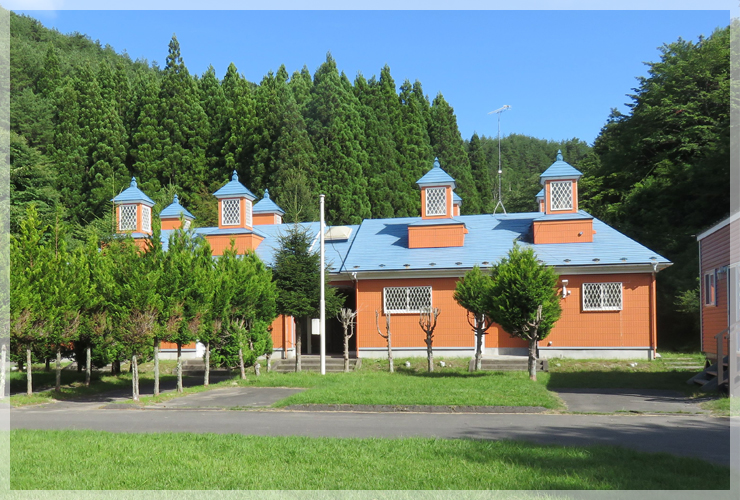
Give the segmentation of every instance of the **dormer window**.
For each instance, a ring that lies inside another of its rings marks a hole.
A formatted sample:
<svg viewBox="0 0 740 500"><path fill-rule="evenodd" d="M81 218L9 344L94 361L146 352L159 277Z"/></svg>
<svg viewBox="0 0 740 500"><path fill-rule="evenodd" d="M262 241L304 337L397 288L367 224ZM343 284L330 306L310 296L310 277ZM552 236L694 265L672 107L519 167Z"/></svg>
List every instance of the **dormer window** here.
<svg viewBox="0 0 740 500"><path fill-rule="evenodd" d="M569 181L552 181L550 184L550 208L552 211L561 210L573 210L573 198L572 181L568 180Z"/></svg>
<svg viewBox="0 0 740 500"><path fill-rule="evenodd" d="M241 222L240 199L223 199L222 202L222 225L239 225Z"/></svg>
<svg viewBox="0 0 740 500"><path fill-rule="evenodd" d="M142 228L143 232L152 232L151 225L151 208L146 206L142 206Z"/></svg>
<svg viewBox="0 0 740 500"><path fill-rule="evenodd" d="M447 204L446 193L447 189L444 187L440 187L436 188L426 188L426 216L443 216L447 215Z"/></svg>
<svg viewBox="0 0 740 500"><path fill-rule="evenodd" d="M137 205L119 205L119 231L137 231Z"/></svg>

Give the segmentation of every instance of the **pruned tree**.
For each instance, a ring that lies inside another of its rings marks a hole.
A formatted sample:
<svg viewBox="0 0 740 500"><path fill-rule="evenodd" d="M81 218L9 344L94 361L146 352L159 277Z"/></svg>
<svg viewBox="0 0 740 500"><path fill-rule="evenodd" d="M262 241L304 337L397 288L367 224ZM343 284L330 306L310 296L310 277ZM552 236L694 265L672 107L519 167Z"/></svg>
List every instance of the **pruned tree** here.
<svg viewBox="0 0 740 500"><path fill-rule="evenodd" d="M490 289L492 285L491 277L483 274L478 266L474 266L472 270L467 272L463 278L457 282L454 297L457 303L467 310L467 321L475 333L476 338L475 371L481 370L483 337L493 323L487 315L487 303L490 297Z"/></svg>
<svg viewBox="0 0 740 500"><path fill-rule="evenodd" d="M492 277L493 283L490 290L488 312L489 317L512 336L526 340L529 344L528 369L531 381L536 379L537 342L546 338L561 314L560 299L556 288L558 276L551 267L539 262L533 249L521 247L516 243L506 257L492 267Z"/></svg>
<svg viewBox="0 0 740 500"><path fill-rule="evenodd" d="M433 350L432 346L433 342L433 335L437 325L437 319L441 312L439 308L424 307L420 312L419 324L425 333L425 343L427 347L428 368L428 372L433 372L434 368L433 359Z"/></svg>
<svg viewBox="0 0 740 500"><path fill-rule="evenodd" d="M357 315L357 311L353 311L348 308L342 308L337 315L337 318L342 325L344 334L343 337L344 372L349 372L349 339L354 335L354 321Z"/></svg>
<svg viewBox="0 0 740 500"><path fill-rule="evenodd" d="M155 330L157 321L157 314L154 308L137 309L132 311L129 317L129 324L125 335L126 343L130 346L131 354L132 396L133 401L139 401L140 391L138 364L138 355L149 343Z"/></svg>
<svg viewBox="0 0 740 500"><path fill-rule="evenodd" d="M389 370L390 373L394 373L394 366L392 350L391 320L391 316L390 312L385 313L386 319L386 335L381 332L379 321L379 313L376 309L375 313L376 319L376 325L377 331L380 336L386 340L388 352Z"/></svg>

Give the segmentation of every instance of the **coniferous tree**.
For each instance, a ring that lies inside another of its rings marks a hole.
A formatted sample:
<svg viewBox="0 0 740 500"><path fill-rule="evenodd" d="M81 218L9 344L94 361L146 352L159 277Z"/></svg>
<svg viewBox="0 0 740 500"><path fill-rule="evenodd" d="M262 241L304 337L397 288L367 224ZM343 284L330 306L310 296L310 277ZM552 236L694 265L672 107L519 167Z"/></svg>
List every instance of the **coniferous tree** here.
<svg viewBox="0 0 740 500"><path fill-rule="evenodd" d="M227 131L227 137L222 151L227 171L235 170L245 178L248 178L248 169L251 164L253 151L252 147L253 141L253 135L257 126L257 122L254 96L249 84L244 77L238 74L237 69L232 62L228 68L222 84L224 93L230 104L232 111L229 115L229 121Z"/></svg>
<svg viewBox="0 0 740 500"><path fill-rule="evenodd" d="M53 45L49 45L46 53L42 75L38 83L37 88L38 92L46 97L51 97L56 89L62 81L59 60L55 49Z"/></svg>
<svg viewBox="0 0 740 500"><path fill-rule="evenodd" d="M456 182L456 191L464 201L462 208L463 213L472 214L480 213L480 204L478 191L471 174L470 164L457 125L457 121L452 108L446 101L440 92L432 103L429 133L435 156L439 159L440 165Z"/></svg>
<svg viewBox="0 0 740 500"><path fill-rule="evenodd" d="M477 189L481 203L480 207L482 213L488 213L492 212L494 208L493 195L493 185L491 181L491 172L488 158L482 147L480 139L477 133L474 133L468 146L468 156L470 164L473 181ZM465 199L462 203L465 204Z"/></svg>
<svg viewBox="0 0 740 500"><path fill-rule="evenodd" d="M300 72L294 72L288 84L297 105L302 114L304 113L311 96L311 91L313 84L312 78L308 69L305 65Z"/></svg>
<svg viewBox="0 0 740 500"><path fill-rule="evenodd" d="M180 53L180 45L174 35L169 45L169 51L160 89L159 102L158 124L164 139L161 160L161 171L157 172L160 183L178 183L190 192L197 191L199 186L206 182L207 177L206 166L206 153L208 130L208 119L199 102L197 88L184 63Z"/></svg>
<svg viewBox="0 0 740 500"><path fill-rule="evenodd" d="M348 223L356 224L371 215L367 191L367 183L363 173L363 166L366 162L366 155L361 149L362 134L361 122L354 95L348 91L339 74L334 60L329 53L326 60L316 72L307 112L309 117L308 128L317 158L319 190L326 194L328 220L335 224Z"/></svg>
<svg viewBox="0 0 740 500"><path fill-rule="evenodd" d="M214 181L220 180L219 172L226 172L225 163L221 153L225 142L229 116L228 110L229 106L222 87L215 75L214 67L210 66L198 82L199 95L200 103L208 119L208 131L206 153L207 172L206 183L209 184Z"/></svg>

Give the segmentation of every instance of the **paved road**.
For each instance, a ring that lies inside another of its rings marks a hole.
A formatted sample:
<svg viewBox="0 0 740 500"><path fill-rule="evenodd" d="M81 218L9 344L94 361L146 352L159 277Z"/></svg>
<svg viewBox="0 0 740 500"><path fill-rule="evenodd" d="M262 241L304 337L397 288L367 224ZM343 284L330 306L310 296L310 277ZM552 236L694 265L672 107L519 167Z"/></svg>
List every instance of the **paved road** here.
<svg viewBox="0 0 740 500"><path fill-rule="evenodd" d="M618 445L649 452L663 452L700 458L729 466L730 448L729 419L690 415L645 416L641 415L455 414L359 413L307 412L263 410L237 411L184 409L96 409L93 403L85 403L76 407L67 402L41 406L11 409L11 429L85 429L118 432L162 432L231 433L278 436L289 435L336 437L384 437L391 438L417 436L449 438L506 439L525 440L544 444L583 445Z"/></svg>
<svg viewBox="0 0 740 500"><path fill-rule="evenodd" d="M700 407L700 400L690 398L677 391L645 389L556 389L557 394L565 403L569 411L578 412L612 413L617 412L664 413L691 413L700 414L709 412Z"/></svg>

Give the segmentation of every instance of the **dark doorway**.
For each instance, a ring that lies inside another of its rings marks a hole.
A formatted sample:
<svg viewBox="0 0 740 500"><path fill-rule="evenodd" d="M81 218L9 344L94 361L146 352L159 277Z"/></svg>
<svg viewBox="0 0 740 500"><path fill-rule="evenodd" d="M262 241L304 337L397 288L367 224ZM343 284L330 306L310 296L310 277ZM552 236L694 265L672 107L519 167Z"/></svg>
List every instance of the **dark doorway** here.
<svg viewBox="0 0 740 500"><path fill-rule="evenodd" d="M343 343L344 331L342 325L335 315L331 316L327 315L326 320L326 355L343 355ZM310 320L307 320L304 330L302 354L308 354L309 352L307 337L310 337L311 346L310 350L311 354L316 355L320 354L320 339L319 335L310 335ZM336 287L337 292L341 295L345 297L344 307L356 310L356 295L353 287ZM349 340L349 353L352 358L356 349L356 332Z"/></svg>

